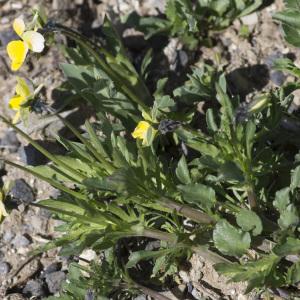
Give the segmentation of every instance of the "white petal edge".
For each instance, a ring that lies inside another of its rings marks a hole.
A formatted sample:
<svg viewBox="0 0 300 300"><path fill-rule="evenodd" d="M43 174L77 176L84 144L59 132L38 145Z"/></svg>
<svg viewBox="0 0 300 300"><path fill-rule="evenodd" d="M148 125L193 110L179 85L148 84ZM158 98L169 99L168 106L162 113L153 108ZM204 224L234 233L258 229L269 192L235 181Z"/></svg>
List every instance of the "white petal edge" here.
<svg viewBox="0 0 300 300"><path fill-rule="evenodd" d="M22 36L22 38L27 44L30 50L31 50L34 52L39 53L43 51L45 42L43 35L35 31L26 31Z"/></svg>

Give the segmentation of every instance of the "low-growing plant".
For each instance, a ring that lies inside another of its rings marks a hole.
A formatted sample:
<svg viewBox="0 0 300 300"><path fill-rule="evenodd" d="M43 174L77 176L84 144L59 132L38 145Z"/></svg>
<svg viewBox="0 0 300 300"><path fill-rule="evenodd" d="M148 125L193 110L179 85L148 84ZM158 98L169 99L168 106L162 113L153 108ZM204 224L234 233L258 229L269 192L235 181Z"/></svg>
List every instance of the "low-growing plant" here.
<svg viewBox="0 0 300 300"><path fill-rule="evenodd" d="M227 27L236 19L249 14L260 8L264 4L264 0L246 0L240 1L230 0L226 1L220 0L215 1L199 0L195 1L179 0L167 0L164 15L156 17L139 17L135 12L128 16L124 21L128 24L145 33L145 38L148 39L156 35L164 35L170 37L178 37L188 48L192 49L196 48L199 42L203 41L210 36L211 31L218 31Z"/></svg>
<svg viewBox="0 0 300 300"><path fill-rule="evenodd" d="M256 95L250 103L240 103L239 97L231 95L227 87L225 75L221 67L204 66L192 70L188 80L170 94L163 92L167 79L159 79L155 92L151 94L143 79L147 65L148 57L139 72L133 67L111 23L106 19L103 26L107 38L106 45L99 44L62 25L51 22L43 24L41 31L46 38L54 33L59 32L74 40L78 46L64 49L70 62L60 65L73 91L95 109L96 122L86 121L82 132L57 114L57 116L73 134L74 140L68 140L60 136L56 139L68 150L66 155L55 155L43 148L3 115L1 119L12 127L50 160L49 164L35 167L23 166L5 159L7 164L24 170L49 183L61 192L57 198L43 200L33 204L50 210L65 223L57 229L62 232L62 236L43 247L42 251L55 247L61 247L61 255L78 255L85 249L91 248L102 257L84 268L79 265L70 267L69 282L64 285L61 299L82 299L120 295L126 299L140 291L160 299L167 299L149 286L164 290L166 280L180 269L180 262L189 258L192 253L197 253L212 263L217 271L228 276L233 281L248 281L247 291L281 287L295 287L299 279L299 259L297 255L300 251L298 202L300 184L299 147L299 116L290 110L294 91L300 87L298 83L291 83L272 91ZM197 109L197 104L203 100L208 107L201 115ZM150 251L146 245L154 239L159 242ZM296 289L289 289L292 298L298 294ZM142 268L146 262L151 271L147 272ZM20 106L30 106L28 101L21 102Z"/></svg>
<svg viewBox="0 0 300 300"><path fill-rule="evenodd" d="M285 5L285 9L283 11L275 13L273 16L274 19L281 22L284 35L284 37L288 43L289 43L297 47L300 47L300 23L299 19L300 9L300 2L297 0L288 0L284 1Z"/></svg>

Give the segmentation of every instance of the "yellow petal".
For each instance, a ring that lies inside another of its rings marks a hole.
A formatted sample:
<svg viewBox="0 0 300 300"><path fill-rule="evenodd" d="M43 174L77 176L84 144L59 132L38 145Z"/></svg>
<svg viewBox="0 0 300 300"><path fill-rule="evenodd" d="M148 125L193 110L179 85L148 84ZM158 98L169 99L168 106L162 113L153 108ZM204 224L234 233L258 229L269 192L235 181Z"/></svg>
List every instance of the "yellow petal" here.
<svg viewBox="0 0 300 300"><path fill-rule="evenodd" d="M21 116L20 110L18 111L17 111L12 121L13 124L19 123L18 122Z"/></svg>
<svg viewBox="0 0 300 300"><path fill-rule="evenodd" d="M18 70L21 67L25 60L28 49L27 45L22 41L11 41L7 46L7 52L10 59L12 60L11 65L11 69L14 71Z"/></svg>
<svg viewBox="0 0 300 300"><path fill-rule="evenodd" d="M42 52L44 48L45 39L44 39L43 35L35 31L26 31L22 36L22 38L27 44L30 50L31 50L38 53Z"/></svg>
<svg viewBox="0 0 300 300"><path fill-rule="evenodd" d="M16 18L13 23L13 28L16 33L21 37L25 30L25 24L23 20L23 19L20 18Z"/></svg>
<svg viewBox="0 0 300 300"><path fill-rule="evenodd" d="M151 126L148 122L144 121L140 121L132 134L133 137L139 139L145 139L147 132L148 128Z"/></svg>
<svg viewBox="0 0 300 300"><path fill-rule="evenodd" d="M25 101L27 99L21 96L17 95L10 99L9 104L9 108L10 108L17 111L20 110L21 104L23 104Z"/></svg>
<svg viewBox="0 0 300 300"><path fill-rule="evenodd" d="M30 88L24 78L18 77L17 76L17 80L18 82L16 86L16 94L23 97L24 98L28 98L32 93Z"/></svg>

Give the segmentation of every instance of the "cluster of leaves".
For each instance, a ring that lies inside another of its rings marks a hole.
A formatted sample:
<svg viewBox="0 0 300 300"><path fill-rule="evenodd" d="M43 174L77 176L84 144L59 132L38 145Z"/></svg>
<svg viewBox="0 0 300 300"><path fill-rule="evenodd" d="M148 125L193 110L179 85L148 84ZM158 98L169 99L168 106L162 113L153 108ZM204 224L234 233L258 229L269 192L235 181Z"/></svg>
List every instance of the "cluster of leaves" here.
<svg viewBox="0 0 300 300"><path fill-rule="evenodd" d="M73 127L68 121L60 118L73 134L76 140L57 139L68 150L66 155L53 155L34 141L16 126L12 126L51 161L47 166L25 167L10 161L5 162L29 172L60 190L61 194L55 199L42 200L37 205L53 211L57 217L66 222L57 229L64 235L42 248L62 247L61 255L77 255L89 247L99 253L111 253L97 265L92 265L83 271L93 274L88 276L71 268L69 283L64 286L61 299L84 299L88 293L93 293L93 297L110 297L114 292L123 295L125 299L139 290L145 291L142 286L143 281L155 285L164 284L166 278L178 270L181 259L187 259L193 251L214 263L218 271L231 277L233 281L248 281L248 290L295 285L300 279L300 265L298 256L300 246L299 227L300 150L299 129L299 116L289 110L293 99L292 92L300 87L298 83L291 83L269 93L257 95L250 103L240 103L240 98L229 93L223 72L210 66L193 69L186 83L167 95L164 90L167 79L160 79L152 96L143 80L149 64L149 55L146 55L141 69L137 71L127 57L121 42L109 21L105 20L103 27L106 35L106 46L99 46L74 31L57 24L49 23L45 30L60 31L77 42L77 47L66 49L70 62L61 66L73 93L85 100L94 108L97 121L93 123L86 121L82 132ZM134 140L130 134L138 122L143 119L150 123L157 132L156 136L150 133L145 136L146 144ZM207 108L201 115L196 108L199 101L204 101ZM160 242L151 250L146 247L151 238ZM143 267L146 262L151 271L147 273Z"/></svg>
<svg viewBox="0 0 300 300"><path fill-rule="evenodd" d="M137 29L145 33L145 38L147 39L158 34L162 35L178 37L188 48L193 49L198 45L199 39L207 37L210 31L217 31L228 27L235 19L251 13L263 5L263 0L225 0L210 1L204 0L189 1L187 0L168 0L166 4L165 15L157 17L139 17L134 13L126 18L127 25L132 25Z"/></svg>
<svg viewBox="0 0 300 300"><path fill-rule="evenodd" d="M282 27L284 34L284 36L287 42L297 47L300 47L300 23L299 19L300 9L300 1L298 0L286 0L284 1L285 5L285 10L276 13L273 17L274 19L279 21L282 23Z"/></svg>

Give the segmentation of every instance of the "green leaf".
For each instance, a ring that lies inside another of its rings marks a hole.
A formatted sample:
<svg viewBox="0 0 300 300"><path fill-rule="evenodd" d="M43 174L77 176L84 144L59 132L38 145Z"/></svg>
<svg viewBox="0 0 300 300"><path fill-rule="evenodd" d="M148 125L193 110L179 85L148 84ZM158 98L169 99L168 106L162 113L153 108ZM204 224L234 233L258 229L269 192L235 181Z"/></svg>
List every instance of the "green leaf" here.
<svg viewBox="0 0 300 300"><path fill-rule="evenodd" d="M235 282L239 282L241 281L249 283L246 290L246 294L255 288L262 288L270 286L279 286L284 283L280 281L280 273L277 272L276 267L281 258L273 254L271 254L256 261L252 261L242 265L238 263L226 264L223 263L215 265L214 267L216 271L224 275L231 277L231 281Z"/></svg>
<svg viewBox="0 0 300 300"><path fill-rule="evenodd" d="M256 126L254 122L252 121L248 121L246 126L245 137L245 141L247 153L248 158L251 158L252 154L252 149L254 142L255 134L256 130Z"/></svg>
<svg viewBox="0 0 300 300"><path fill-rule="evenodd" d="M84 215L85 211L83 208L69 202L67 202L62 199L58 198L59 199L51 200L52 199L46 200L42 200L38 202L39 204L49 208L50 209L60 209L70 213L74 213L78 215Z"/></svg>
<svg viewBox="0 0 300 300"><path fill-rule="evenodd" d="M290 267L287 272L287 283L290 284L295 284L299 282L300 280L300 262L297 262Z"/></svg>
<svg viewBox="0 0 300 300"><path fill-rule="evenodd" d="M143 250L134 252L130 254L128 263L126 264L126 268L131 268L135 266L139 261L144 260L154 259L159 257L163 256L173 250L169 249L165 249L163 250L151 251Z"/></svg>
<svg viewBox="0 0 300 300"><path fill-rule="evenodd" d="M276 192L275 196L275 200L273 202L274 207L276 207L280 213L281 212L284 211L289 204L290 202L290 188L288 187L286 188L284 188Z"/></svg>
<svg viewBox="0 0 300 300"><path fill-rule="evenodd" d="M176 169L176 173L177 177L181 182L181 183L186 184L190 184L191 182L190 174L188 168L186 161L184 154L179 161Z"/></svg>
<svg viewBox="0 0 300 300"><path fill-rule="evenodd" d="M290 227L291 226L297 226L299 223L299 215L296 207L292 204L291 204L287 206L285 210L281 212L280 217L278 221L278 225L283 229L286 229Z"/></svg>
<svg viewBox="0 0 300 300"><path fill-rule="evenodd" d="M287 9L285 10L277 13L273 15L273 18L282 22L286 24L296 28L300 28L299 9L298 10L292 9Z"/></svg>
<svg viewBox="0 0 300 300"><path fill-rule="evenodd" d="M235 256L239 256L243 254L250 248L251 238L249 232L243 232L234 227L230 223L225 220L220 220L216 225L213 234L213 238L215 246L219 251L226 255Z"/></svg>
<svg viewBox="0 0 300 300"><path fill-rule="evenodd" d="M206 120L209 131L210 130L214 132L216 132L218 129L218 127L215 121L214 113L212 109L210 108L209 108L206 113Z"/></svg>
<svg viewBox="0 0 300 300"><path fill-rule="evenodd" d="M214 189L208 186L198 183L195 184L179 185L178 188L182 193L184 200L190 203L196 204L198 205L202 208L207 211L211 211L210 210L216 202L216 197Z"/></svg>
<svg viewBox="0 0 300 300"><path fill-rule="evenodd" d="M276 255L281 256L285 256L293 254L298 254L300 250L300 240L292 237L287 237L287 238L283 243L276 245L273 249L273 251Z"/></svg>
<svg viewBox="0 0 300 300"><path fill-rule="evenodd" d="M240 183L244 182L244 175L243 173L234 162L230 161L228 161L223 164L219 166L218 172L219 174L219 179L223 181L234 182L240 182Z"/></svg>
<svg viewBox="0 0 300 300"><path fill-rule="evenodd" d="M152 61L152 52L153 52L151 48L146 52L146 53L141 64L141 68L140 72L142 76L146 79L148 76L147 70Z"/></svg>
<svg viewBox="0 0 300 300"><path fill-rule="evenodd" d="M300 187L300 166L297 166L293 171L292 169L291 178L291 182L290 187L292 191L295 189Z"/></svg>
<svg viewBox="0 0 300 300"><path fill-rule="evenodd" d="M250 210L243 209L237 214L236 218L237 224L241 227L243 231L252 231L252 234L255 236L259 235L262 231L263 229L261 220L256 213Z"/></svg>
<svg viewBox="0 0 300 300"><path fill-rule="evenodd" d="M297 67L290 59L286 58L283 58L275 60L273 67L274 69L282 71L286 71L295 76L299 78L300 76L300 68ZM299 45L300 43L300 38L299 40Z"/></svg>

